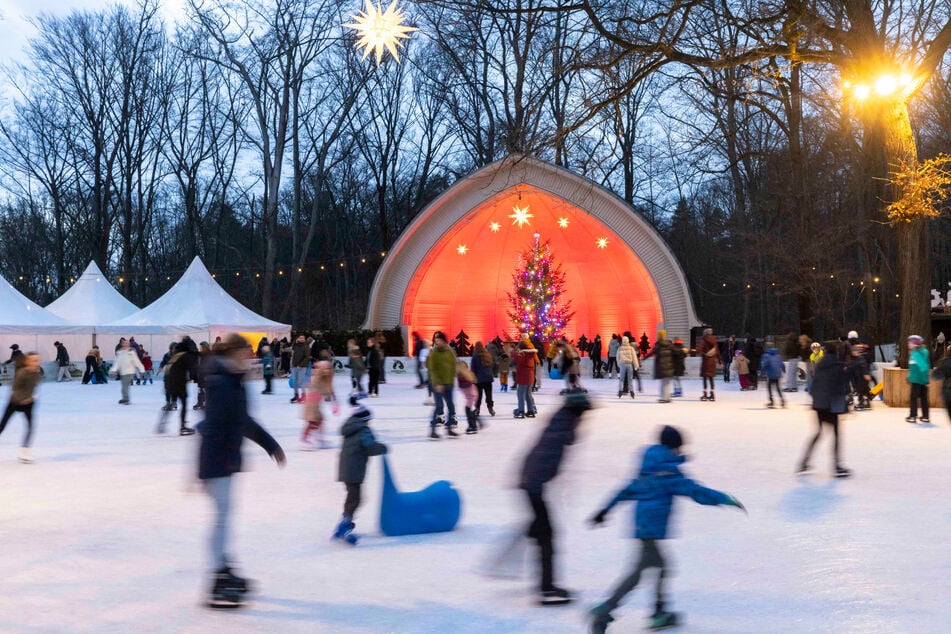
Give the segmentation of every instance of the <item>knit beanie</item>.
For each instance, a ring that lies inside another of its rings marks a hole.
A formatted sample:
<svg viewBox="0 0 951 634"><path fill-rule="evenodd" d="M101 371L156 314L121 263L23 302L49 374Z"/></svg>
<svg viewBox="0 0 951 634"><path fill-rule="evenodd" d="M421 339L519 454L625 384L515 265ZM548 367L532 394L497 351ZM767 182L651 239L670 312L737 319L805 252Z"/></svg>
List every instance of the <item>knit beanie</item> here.
<svg viewBox="0 0 951 634"><path fill-rule="evenodd" d="M672 449L677 449L683 445L683 440L679 431L674 427L667 425L662 430L660 436L660 443L665 446Z"/></svg>

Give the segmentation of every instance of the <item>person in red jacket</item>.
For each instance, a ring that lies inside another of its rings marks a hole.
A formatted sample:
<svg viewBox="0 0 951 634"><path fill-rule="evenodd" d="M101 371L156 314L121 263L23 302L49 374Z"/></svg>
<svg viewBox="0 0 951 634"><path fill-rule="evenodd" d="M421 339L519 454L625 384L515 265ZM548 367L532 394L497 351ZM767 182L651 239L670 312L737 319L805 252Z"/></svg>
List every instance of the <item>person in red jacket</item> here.
<svg viewBox="0 0 951 634"><path fill-rule="evenodd" d="M523 418L527 417L534 418L537 412L532 392L535 380L536 365L538 361L537 352L527 336L522 339L515 354L517 399L518 404L517 408L513 413L515 418Z"/></svg>

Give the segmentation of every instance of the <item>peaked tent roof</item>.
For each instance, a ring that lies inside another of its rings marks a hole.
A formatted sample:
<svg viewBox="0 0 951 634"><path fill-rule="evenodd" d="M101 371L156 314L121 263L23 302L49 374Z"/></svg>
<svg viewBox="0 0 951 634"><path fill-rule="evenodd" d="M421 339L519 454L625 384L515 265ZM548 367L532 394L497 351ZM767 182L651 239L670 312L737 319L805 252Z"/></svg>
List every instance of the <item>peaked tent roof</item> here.
<svg viewBox="0 0 951 634"><path fill-rule="evenodd" d="M222 289L211 276L197 256L176 284L158 299L138 312L110 323L96 330L103 332L139 334L180 334L216 330L290 332L289 325L270 320L248 309Z"/></svg>
<svg viewBox="0 0 951 634"><path fill-rule="evenodd" d="M140 309L122 296L108 281L94 261L92 261L76 282L62 295L46 307L47 310L73 324L94 332L104 324L131 315Z"/></svg>
<svg viewBox="0 0 951 634"><path fill-rule="evenodd" d="M14 288L6 279L0 277L0 333L35 334L67 334L81 331L77 327L31 301Z"/></svg>

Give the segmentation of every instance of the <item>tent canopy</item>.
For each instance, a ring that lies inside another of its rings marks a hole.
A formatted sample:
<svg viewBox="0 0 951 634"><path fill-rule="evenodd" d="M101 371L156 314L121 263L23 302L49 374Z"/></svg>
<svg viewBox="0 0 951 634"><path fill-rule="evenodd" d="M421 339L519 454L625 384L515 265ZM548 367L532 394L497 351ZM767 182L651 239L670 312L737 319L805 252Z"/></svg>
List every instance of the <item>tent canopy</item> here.
<svg viewBox="0 0 951 634"><path fill-rule="evenodd" d="M19 292L5 279L0 276L0 333L25 334L35 334L46 333L65 334L77 332L81 329L34 303Z"/></svg>
<svg viewBox="0 0 951 634"><path fill-rule="evenodd" d="M122 296L108 281L94 261L92 261L76 282L61 296L47 306L47 310L70 323L83 328L88 332L96 332L103 324L123 318L137 312L139 308Z"/></svg>
<svg viewBox="0 0 951 634"><path fill-rule="evenodd" d="M177 283L163 295L145 308L124 318L113 321L96 330L101 333L166 334L187 334L200 332L249 331L279 334L290 332L291 326L270 320L248 309L225 292L211 276L197 256Z"/></svg>

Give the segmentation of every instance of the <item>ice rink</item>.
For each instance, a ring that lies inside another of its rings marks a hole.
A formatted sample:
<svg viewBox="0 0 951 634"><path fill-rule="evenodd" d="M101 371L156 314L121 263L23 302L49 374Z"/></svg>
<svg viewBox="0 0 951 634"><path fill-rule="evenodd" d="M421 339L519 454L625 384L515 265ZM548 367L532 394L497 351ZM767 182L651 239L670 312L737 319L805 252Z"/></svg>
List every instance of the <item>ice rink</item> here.
<svg viewBox="0 0 951 634"><path fill-rule="evenodd" d="M688 437L686 473L707 485L734 494L746 504L750 514L678 500L674 521L678 537L663 544L676 569L669 585L672 609L686 615L682 632L925 633L951 630L951 604L946 593L951 570L950 431L946 412L934 411L929 429L903 423L906 412L877 403L872 411L847 416L842 427L844 464L855 471L851 480L832 479L829 443L818 446L812 476L792 475L803 447L815 424L806 393L791 394L788 409L765 410L765 391L740 393L735 382L719 389L716 403L698 402L700 382L685 380L685 396L669 405L658 404L653 380L636 400L616 398L616 381L586 380L598 408L588 414L550 495L556 530L557 582L577 593L578 601L569 607L536 608L534 559L529 558L522 579L498 580L477 572L503 539L527 520L521 492L513 488L522 456L559 403L558 384L547 380L538 396L539 418L514 421L515 392L496 394L497 415L480 435L429 442L424 391L412 389L415 375L389 373L379 399L367 399L378 438L388 445L399 488L413 491L441 478L451 480L463 494L463 518L456 532L390 539L378 532L381 464L373 458L356 524L364 540L354 549L330 541L345 495L336 479L337 451L298 452L301 421L286 380L276 381L276 395L260 396L261 383L248 383L255 417L285 446L289 464L281 471L253 444L245 443L246 473L237 476L234 544L238 570L256 581L257 589L245 610L216 612L201 606L210 584L206 547L211 508L195 481L198 437L156 436L154 430L163 396L161 384L133 388L131 406L118 406L119 385L42 384L39 389L32 465L16 462L23 422L17 413L0 440L0 632L244 632L553 633L586 631L585 610L601 599L628 565L633 551L630 504L616 507L606 527L592 531L584 523L631 474L641 447L654 441L661 424L676 424ZM642 632L653 600L651 576L618 612L611 632ZM337 375L338 395L347 393L349 378ZM342 415L330 423L334 444ZM200 412L188 411L190 425L200 420Z"/></svg>

